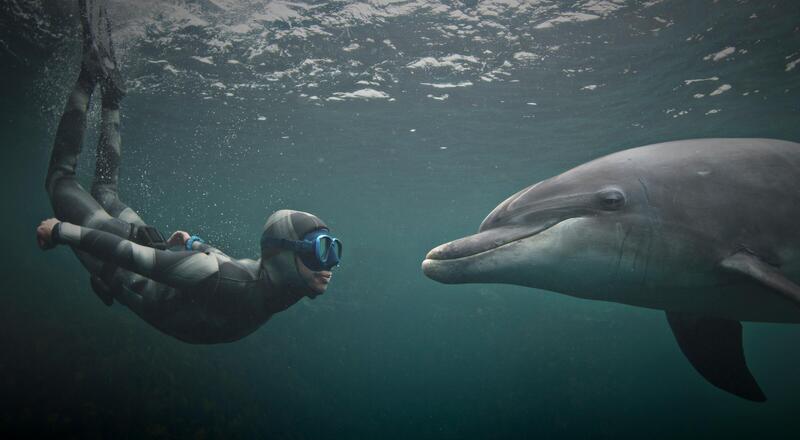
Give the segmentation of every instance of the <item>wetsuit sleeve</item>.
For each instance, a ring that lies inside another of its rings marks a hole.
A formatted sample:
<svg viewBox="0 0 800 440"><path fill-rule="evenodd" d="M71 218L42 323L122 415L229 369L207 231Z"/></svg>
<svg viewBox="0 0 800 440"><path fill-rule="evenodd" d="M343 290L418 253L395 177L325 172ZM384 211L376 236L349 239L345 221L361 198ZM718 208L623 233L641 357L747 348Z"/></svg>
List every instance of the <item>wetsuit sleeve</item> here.
<svg viewBox="0 0 800 440"><path fill-rule="evenodd" d="M206 253L194 251L164 251L140 245L112 234L90 228L79 226L66 222L60 222L53 230L53 242L57 244L66 244L85 252L103 261L108 262L156 281L177 288L191 287L212 276L217 276L219 272L219 264L216 257Z"/></svg>

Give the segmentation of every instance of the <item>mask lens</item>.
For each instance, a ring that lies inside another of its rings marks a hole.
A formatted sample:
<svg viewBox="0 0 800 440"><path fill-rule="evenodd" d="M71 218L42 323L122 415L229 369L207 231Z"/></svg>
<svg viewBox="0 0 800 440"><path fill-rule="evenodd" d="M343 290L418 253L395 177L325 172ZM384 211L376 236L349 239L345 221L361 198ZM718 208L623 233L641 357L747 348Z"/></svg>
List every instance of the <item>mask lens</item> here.
<svg viewBox="0 0 800 440"><path fill-rule="evenodd" d="M328 260L329 253L331 246L333 240L327 236L323 236L319 238L318 245L318 255L321 261L323 262Z"/></svg>
<svg viewBox="0 0 800 440"><path fill-rule="evenodd" d="M338 239L334 239L333 241L332 239L332 247L336 255L337 259L337 260L341 259L342 251L342 243Z"/></svg>

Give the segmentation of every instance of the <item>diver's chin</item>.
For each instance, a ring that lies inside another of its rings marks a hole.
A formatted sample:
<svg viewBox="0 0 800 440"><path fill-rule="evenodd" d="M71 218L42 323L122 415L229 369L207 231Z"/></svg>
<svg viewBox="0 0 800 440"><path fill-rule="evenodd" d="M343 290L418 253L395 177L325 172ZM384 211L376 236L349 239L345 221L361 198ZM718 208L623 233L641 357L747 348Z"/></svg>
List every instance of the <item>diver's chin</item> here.
<svg viewBox="0 0 800 440"><path fill-rule="evenodd" d="M324 294L326 292L328 285L324 284L325 285L312 285L308 286L308 291L305 296L313 300L319 296Z"/></svg>

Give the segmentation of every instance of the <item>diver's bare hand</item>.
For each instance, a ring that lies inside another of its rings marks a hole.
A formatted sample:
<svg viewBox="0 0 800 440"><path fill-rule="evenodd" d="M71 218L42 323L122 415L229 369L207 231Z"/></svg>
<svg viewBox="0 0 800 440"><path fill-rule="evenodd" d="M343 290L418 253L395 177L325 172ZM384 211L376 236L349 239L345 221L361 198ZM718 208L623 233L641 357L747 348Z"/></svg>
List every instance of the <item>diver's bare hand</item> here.
<svg viewBox="0 0 800 440"><path fill-rule="evenodd" d="M168 240L168 245L173 246L185 246L185 243L189 240L190 236L187 232L179 230L173 233Z"/></svg>
<svg viewBox="0 0 800 440"><path fill-rule="evenodd" d="M37 241L38 246L43 250L47 250L51 249L56 246L52 241L52 230L56 224L60 223L59 219L53 218L48 218L50 219L43 220L40 224L36 229Z"/></svg>

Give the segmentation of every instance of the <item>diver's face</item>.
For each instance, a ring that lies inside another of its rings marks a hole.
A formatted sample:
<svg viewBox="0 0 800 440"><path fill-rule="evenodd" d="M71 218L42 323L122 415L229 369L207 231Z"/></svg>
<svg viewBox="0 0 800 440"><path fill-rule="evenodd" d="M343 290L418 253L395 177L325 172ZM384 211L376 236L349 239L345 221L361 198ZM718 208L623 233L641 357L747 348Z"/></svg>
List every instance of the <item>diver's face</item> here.
<svg viewBox="0 0 800 440"><path fill-rule="evenodd" d="M332 272L324 270L322 271L314 271L310 269L295 255L296 266L301 277L306 284L312 291L313 293L307 296L312 298L325 292L332 278Z"/></svg>

